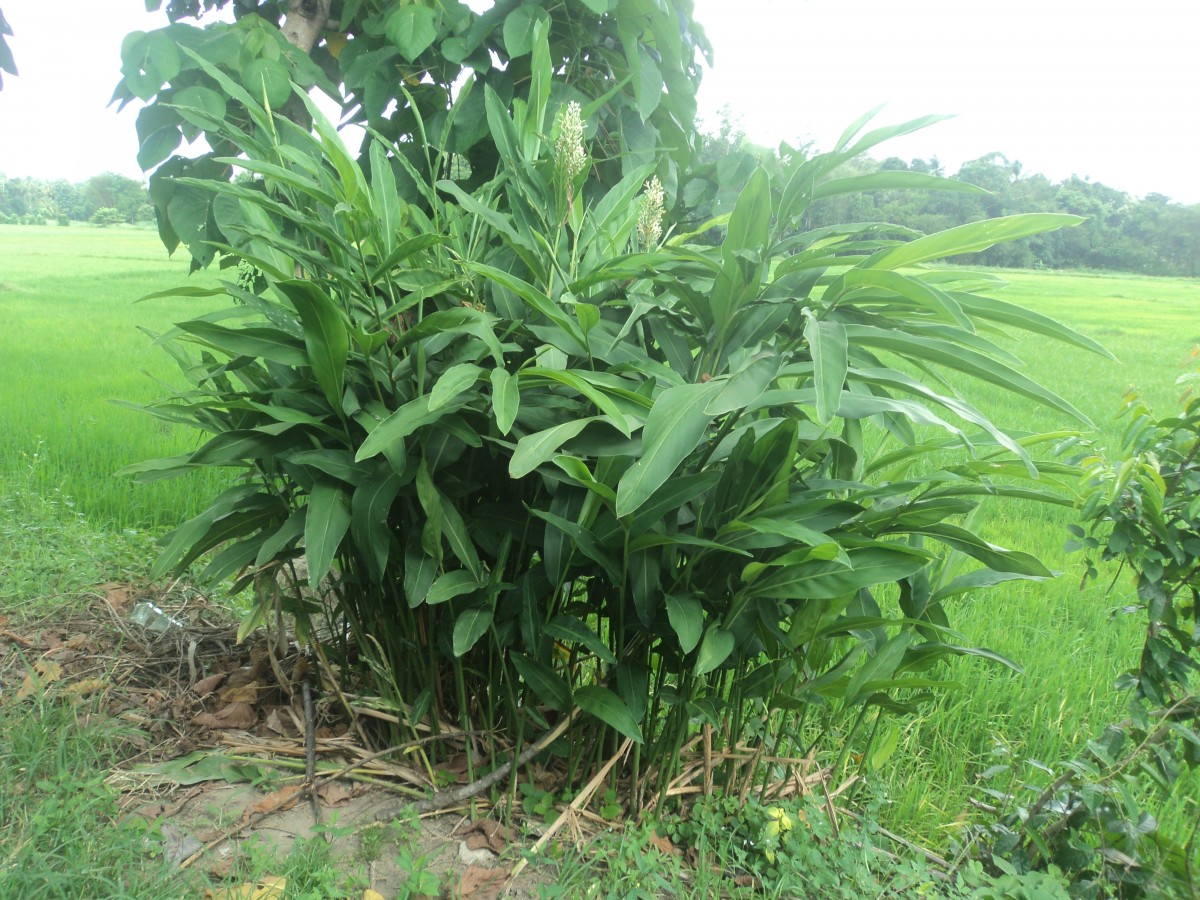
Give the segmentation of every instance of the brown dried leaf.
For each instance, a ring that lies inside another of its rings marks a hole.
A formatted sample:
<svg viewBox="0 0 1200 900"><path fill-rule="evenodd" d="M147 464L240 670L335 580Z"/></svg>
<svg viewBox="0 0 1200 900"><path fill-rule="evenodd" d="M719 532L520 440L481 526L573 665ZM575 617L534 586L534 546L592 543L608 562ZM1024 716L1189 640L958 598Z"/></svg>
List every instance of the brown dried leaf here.
<svg viewBox="0 0 1200 900"><path fill-rule="evenodd" d="M0 637L4 638L27 648L34 648L37 644L36 639L23 636L4 628L0 628Z"/></svg>
<svg viewBox="0 0 1200 900"><path fill-rule="evenodd" d="M664 836L660 836L657 832L651 832L648 838L648 844L656 849L661 853L665 855L672 855L680 852L674 845L670 839Z"/></svg>
<svg viewBox="0 0 1200 900"><path fill-rule="evenodd" d="M197 681L191 686L191 690L196 694L200 696L204 696L211 693L219 687L226 677L226 673L217 673Z"/></svg>
<svg viewBox="0 0 1200 900"><path fill-rule="evenodd" d="M249 818L258 815L266 815L274 812L288 809L295 805L299 798L299 794L303 789L303 785L289 785L279 790L271 793L262 798L259 802L247 810L244 818Z"/></svg>
<svg viewBox="0 0 1200 900"><path fill-rule="evenodd" d="M474 900L497 900L504 889L508 875L507 870L500 868L495 869L472 865L467 867L460 879L457 896Z"/></svg>
<svg viewBox="0 0 1200 900"><path fill-rule="evenodd" d="M259 681L252 681L246 684L239 685L231 684L218 692L220 699L227 703L252 703L256 701L260 692L265 688Z"/></svg>
<svg viewBox="0 0 1200 900"><path fill-rule="evenodd" d="M509 842L515 838L513 830L490 818L475 821L464 833L464 841L470 850L486 849L498 855L504 852Z"/></svg>
<svg viewBox="0 0 1200 900"><path fill-rule="evenodd" d="M286 877L267 877L258 882L239 885L235 887L216 889L206 889L205 894L206 900L281 900L285 895L287 881Z"/></svg>
<svg viewBox="0 0 1200 900"><path fill-rule="evenodd" d="M191 719L191 724L201 726L218 729L245 729L254 725L257 720L257 714L249 704L243 703L231 703L214 713L203 713Z"/></svg>
<svg viewBox="0 0 1200 900"><path fill-rule="evenodd" d="M45 685L59 680L62 676L62 668L60 664L51 660L41 659L35 663L33 672L26 675L21 686L15 696L20 699L33 695Z"/></svg>
<svg viewBox="0 0 1200 900"><path fill-rule="evenodd" d="M276 707L269 709L264 725L267 730L284 737L294 737L299 733L293 724L290 717L285 718L283 714L287 707Z"/></svg>
<svg viewBox="0 0 1200 900"><path fill-rule="evenodd" d="M335 781L321 786L317 790L317 795L325 806L332 807L345 804L353 797L355 792L353 787L344 783Z"/></svg>
<svg viewBox="0 0 1200 900"><path fill-rule="evenodd" d="M119 615L124 615L133 605L135 598L136 590L132 585L116 583L106 583L98 586L96 590L103 595L104 601L113 612Z"/></svg>
<svg viewBox="0 0 1200 900"><path fill-rule="evenodd" d="M93 694L106 690L108 686L104 679L97 677L90 677L71 684L66 687L64 692L69 695L80 698L91 696Z"/></svg>

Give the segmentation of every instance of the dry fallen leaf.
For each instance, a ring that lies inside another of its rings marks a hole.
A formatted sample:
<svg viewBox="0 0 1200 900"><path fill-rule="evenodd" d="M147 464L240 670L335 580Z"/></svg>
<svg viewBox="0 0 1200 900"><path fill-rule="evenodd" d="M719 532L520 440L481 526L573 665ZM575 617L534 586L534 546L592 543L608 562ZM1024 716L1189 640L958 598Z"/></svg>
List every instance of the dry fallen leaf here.
<svg viewBox="0 0 1200 900"><path fill-rule="evenodd" d="M104 679L97 677L90 677L71 684L66 687L64 692L69 695L80 698L91 696L93 694L106 690L108 686Z"/></svg>
<svg viewBox="0 0 1200 900"><path fill-rule="evenodd" d="M245 817L248 818L257 815L264 815L291 808L298 801L300 792L304 789L302 785L289 785L264 797L246 812Z"/></svg>
<svg viewBox="0 0 1200 900"><path fill-rule="evenodd" d="M198 715L191 720L191 724L219 729L247 729L257 722L257 714L248 703L231 703L214 713L203 713Z"/></svg>
<svg viewBox="0 0 1200 900"><path fill-rule="evenodd" d="M252 681L246 684L232 684L217 692L220 699L227 703L252 703L256 701L260 692L265 688L259 681Z"/></svg>
<svg viewBox="0 0 1200 900"><path fill-rule="evenodd" d="M97 586L96 590L103 594L104 600L112 611L119 615L124 615L133 605L136 591L133 586L127 584L111 583L107 583Z"/></svg>
<svg viewBox="0 0 1200 900"><path fill-rule="evenodd" d="M504 889L507 881L508 873L506 869L500 868L495 869L472 865L466 868L460 880L457 895L465 900L496 900Z"/></svg>
<svg viewBox="0 0 1200 900"><path fill-rule="evenodd" d="M62 675L62 668L60 664L53 661L43 659L37 661L34 665L34 672L26 675L16 697L20 699L33 695L44 685L52 683L60 679Z"/></svg>
<svg viewBox="0 0 1200 900"><path fill-rule="evenodd" d="M662 853L666 855L671 855L679 852L670 839L664 836L660 836L655 832L651 832L648 838L648 843Z"/></svg>
<svg viewBox="0 0 1200 900"><path fill-rule="evenodd" d="M204 696L213 692L226 678L226 673L217 673L197 681L191 686L191 690L199 696Z"/></svg>
<svg viewBox="0 0 1200 900"><path fill-rule="evenodd" d="M282 900L285 894L287 879L283 877L269 877L254 883L243 884L235 887L225 888L215 890L209 889L205 891L205 900Z"/></svg>
<svg viewBox="0 0 1200 900"><path fill-rule="evenodd" d="M498 855L504 852L509 842L514 838L513 829L507 828L495 820L485 818L475 822L463 832L464 841L470 850L486 849Z"/></svg>
<svg viewBox="0 0 1200 900"><path fill-rule="evenodd" d="M317 793L324 806L333 807L347 803L354 795L354 790L352 786L339 782L332 782L321 786L317 789Z"/></svg>

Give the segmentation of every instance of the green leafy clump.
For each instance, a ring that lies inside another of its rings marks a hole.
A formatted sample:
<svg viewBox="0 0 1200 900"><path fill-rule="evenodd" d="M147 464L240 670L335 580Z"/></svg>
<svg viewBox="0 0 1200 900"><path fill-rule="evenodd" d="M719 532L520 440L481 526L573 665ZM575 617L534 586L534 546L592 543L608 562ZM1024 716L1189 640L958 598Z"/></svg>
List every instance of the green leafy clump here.
<svg viewBox="0 0 1200 900"><path fill-rule="evenodd" d="M1075 216L1018 215L917 237L871 222L805 232L803 214L813 199L879 186L879 179L835 178L839 165L932 119L862 133L864 118L826 155L785 154L774 173L753 171L730 212L695 234L670 234L652 159L608 186L593 184L590 153L560 166L553 150L564 126L545 30L535 26L527 96L508 102L485 84L481 104L501 161L496 177L474 189L451 179L455 160L430 133L420 153L374 137L363 169L301 90L315 133L262 107L243 87L196 54L184 52L251 116L246 129L223 121L219 134L238 154L211 160L253 176L228 182L178 177L173 183L205 193L204 209L232 242L213 245L241 274L218 289L234 303L228 310L185 322L163 338L193 386L150 411L212 435L195 453L133 467L143 481L214 466L243 470L245 478L167 538L158 573L206 559L202 576L256 588L248 629L286 608L306 627L319 601L280 589L276 573L305 558L310 585L328 579L325 616L340 628L334 649L364 661L403 725L480 722L520 743L565 718L578 721L565 753L571 774L586 771L628 742L635 747L623 770L634 806L667 795L691 734L707 727L717 748L734 749L751 736L775 759L805 756L839 716L852 723L838 743L871 737L886 714L909 712L948 683L937 667L948 655L1000 656L968 645L950 628L944 601L1003 580L1051 575L1034 557L987 543L964 523L980 498L1005 496L1065 503L1052 480L1071 468L1031 457L1046 439L1006 432L943 384L939 371L953 370L1076 417L1072 405L1021 374L991 334L1020 328L1102 352L1096 343L1045 317L982 294L990 279L922 267L924 262L1075 223ZM735 752L717 768L717 784L777 776L770 764L746 773ZM976 190L898 171L887 176L888 186ZM471 108L480 86L468 79L442 132ZM412 203L396 190L401 177L420 188ZM697 241L711 227L725 229L717 246Z"/></svg>
<svg viewBox="0 0 1200 900"><path fill-rule="evenodd" d="M1051 865L1065 874L1077 896L1196 896L1196 785L1200 776L1200 697L1197 693L1197 674L1200 670L1200 627L1197 623L1200 580L1200 403L1190 388L1197 376L1190 372L1178 380L1187 389L1180 413L1158 419L1133 391L1127 396L1123 412L1128 422L1121 444L1112 455L1090 450L1081 460L1086 478L1080 506L1084 525L1072 525L1071 549L1088 551L1086 578L1098 575L1092 557L1118 562L1132 573L1137 600L1122 612L1145 615L1145 633L1136 666L1120 678L1116 687L1130 691L1129 717L1107 726L1078 757L1054 765L1030 764L1056 777L1047 785L1027 784L1017 778L1021 765L1006 759L989 770L991 800L1005 812L991 828L989 856L1017 872L1037 872ZM1154 811L1181 793L1191 831L1174 835L1161 829Z"/></svg>

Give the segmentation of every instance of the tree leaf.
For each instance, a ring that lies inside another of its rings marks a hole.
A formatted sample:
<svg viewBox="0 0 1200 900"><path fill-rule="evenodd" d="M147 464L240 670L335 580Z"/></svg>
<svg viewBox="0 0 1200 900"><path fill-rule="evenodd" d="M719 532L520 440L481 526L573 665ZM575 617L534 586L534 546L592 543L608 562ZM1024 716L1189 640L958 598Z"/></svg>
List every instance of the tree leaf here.
<svg viewBox="0 0 1200 900"><path fill-rule="evenodd" d="M548 34L550 27L550 17L544 9L532 4L522 4L504 16L503 35L504 45L510 60L529 54L533 48L534 24L538 21L543 22Z"/></svg>
<svg viewBox="0 0 1200 900"><path fill-rule="evenodd" d="M246 90L257 102L274 110L280 110L292 96L290 74L287 67L278 61L260 57L249 61L241 70L241 81Z"/></svg>
<svg viewBox="0 0 1200 900"><path fill-rule="evenodd" d="M397 6L388 14L384 28L386 36L408 61L412 62L436 40L438 32L437 15L434 10L416 3Z"/></svg>
<svg viewBox="0 0 1200 900"><path fill-rule="evenodd" d="M643 743L642 731L636 718L625 703L613 692L603 687L592 685L576 689L573 697L575 704L585 712L596 717L619 733L638 743Z"/></svg>

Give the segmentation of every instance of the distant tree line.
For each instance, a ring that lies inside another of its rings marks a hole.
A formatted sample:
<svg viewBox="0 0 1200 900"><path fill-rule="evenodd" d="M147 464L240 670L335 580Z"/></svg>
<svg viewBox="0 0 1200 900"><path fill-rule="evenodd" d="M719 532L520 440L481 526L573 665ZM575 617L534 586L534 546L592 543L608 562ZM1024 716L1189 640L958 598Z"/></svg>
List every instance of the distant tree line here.
<svg viewBox="0 0 1200 900"><path fill-rule="evenodd" d="M65 224L70 221L91 221L101 225L153 221L154 214L146 188L140 181L114 173L104 173L74 184L64 179L45 181L27 177L9 178L0 173L0 224L20 223L40 225L53 220Z"/></svg>
<svg viewBox="0 0 1200 900"><path fill-rule="evenodd" d="M812 229L850 222L889 222L927 233L990 217L1031 212L1069 212L1087 217L1085 224L1016 242L1002 244L962 261L997 267L1116 270L1155 275L1200 277L1200 204L1182 205L1157 192L1140 199L1121 191L1077 176L1055 183L1040 174L1026 174L1021 164L997 152L963 164L951 177L985 188L990 194L884 190L834 197L813 203L805 225ZM143 183L114 173L104 173L80 183L0 176L0 222L90 221L101 225L154 220L154 211ZM758 164L774 165L776 154L747 143L740 132L726 121L716 134L708 135L701 154L703 164L681 188L680 200L697 221L731 208L741 185ZM903 170L946 176L938 160L888 158L881 161L863 157L849 165L859 172Z"/></svg>
<svg viewBox="0 0 1200 900"><path fill-rule="evenodd" d="M985 188L989 194L936 191L881 190L843 195L818 201L811 206L804 226L810 229L851 222L887 222L928 233L991 217L1034 212L1067 212L1087 217L1086 223L1020 241L1001 244L960 261L999 267L1114 270L1166 276L1200 277L1200 204L1182 205L1157 192L1140 199L1098 182L1074 176L1056 184L1041 174L1026 174L1021 164L997 152L965 163L950 177ZM759 163L772 168L778 159L774 152L749 144L739 130L726 119L717 133L708 135L701 156L705 164L691 182L682 185L681 201L699 222L708 215L729 211L744 180ZM893 170L905 170L947 176L938 160L889 158L880 161L861 157L836 174L841 175Z"/></svg>

